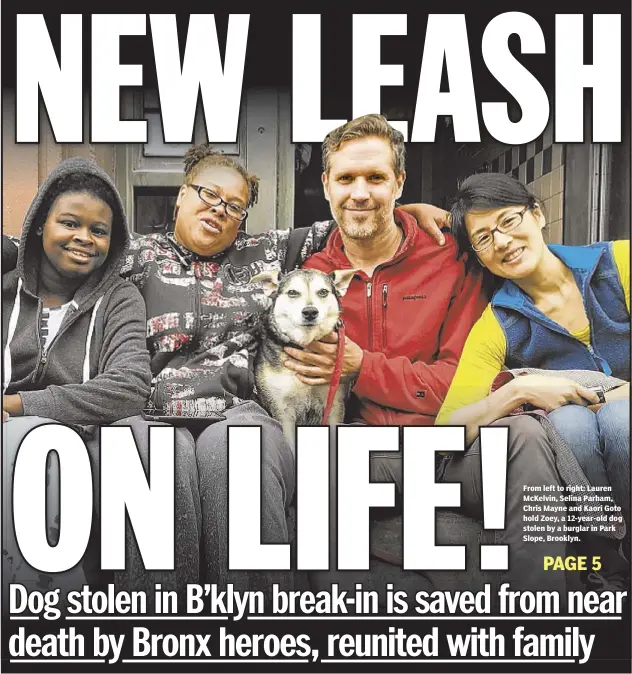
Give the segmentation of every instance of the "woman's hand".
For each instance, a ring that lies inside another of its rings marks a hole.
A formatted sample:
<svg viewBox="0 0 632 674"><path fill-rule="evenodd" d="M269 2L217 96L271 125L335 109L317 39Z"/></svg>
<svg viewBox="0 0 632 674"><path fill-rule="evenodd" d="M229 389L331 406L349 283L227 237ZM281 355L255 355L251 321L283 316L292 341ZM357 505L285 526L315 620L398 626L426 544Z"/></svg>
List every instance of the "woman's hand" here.
<svg viewBox="0 0 632 674"><path fill-rule="evenodd" d="M285 367L295 372L298 379L302 382L309 385L320 385L330 383L335 365L338 343L338 336L337 332L331 332L320 340L307 345L304 350L286 346L284 350L290 357L284 363ZM341 377L360 372L363 355L363 350L346 336L345 343Z"/></svg>
<svg viewBox="0 0 632 674"><path fill-rule="evenodd" d="M516 378L507 385L514 386L519 392L520 397L537 408L550 412L564 405L575 404L586 406L599 403L599 397L595 392L566 378L540 375L524 375Z"/></svg>
<svg viewBox="0 0 632 674"><path fill-rule="evenodd" d="M6 421L6 416L19 416L23 415L23 409L21 396L18 394L11 394L9 395L4 395L2 399L3 421Z"/></svg>
<svg viewBox="0 0 632 674"><path fill-rule="evenodd" d="M445 245L445 237L440 230L441 227L450 228L449 212L433 205L420 203L414 203L397 207L413 216L417 221L419 227L425 231L441 245Z"/></svg>
<svg viewBox="0 0 632 674"><path fill-rule="evenodd" d="M590 408L592 411L597 412L603 405L616 400L625 399L630 399L630 383L626 381L626 383L605 393L606 402L595 405L591 405Z"/></svg>

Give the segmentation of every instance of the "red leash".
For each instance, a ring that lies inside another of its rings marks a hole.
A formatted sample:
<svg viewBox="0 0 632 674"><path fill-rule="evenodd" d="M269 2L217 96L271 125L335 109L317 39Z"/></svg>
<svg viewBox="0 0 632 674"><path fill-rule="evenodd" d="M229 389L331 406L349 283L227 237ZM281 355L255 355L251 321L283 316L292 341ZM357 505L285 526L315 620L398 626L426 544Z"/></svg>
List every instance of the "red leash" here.
<svg viewBox="0 0 632 674"><path fill-rule="evenodd" d="M339 387L342 371L342 367L344 355L345 337L345 329L344 322L340 318L338 325L338 344L335 364L330 383L328 393L325 409L323 414L322 425L326 425L331 411L335 395Z"/></svg>

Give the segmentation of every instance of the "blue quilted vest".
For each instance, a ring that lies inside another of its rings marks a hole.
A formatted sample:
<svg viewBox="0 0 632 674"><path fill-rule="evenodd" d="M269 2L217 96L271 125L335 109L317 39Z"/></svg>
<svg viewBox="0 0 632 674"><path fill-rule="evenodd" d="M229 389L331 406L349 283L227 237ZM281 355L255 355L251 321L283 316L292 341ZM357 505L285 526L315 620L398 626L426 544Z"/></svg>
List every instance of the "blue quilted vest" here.
<svg viewBox="0 0 632 674"><path fill-rule="evenodd" d="M510 369L521 367L528 367L559 370L566 369L598 370L630 381L630 318L610 242L602 242L586 246L549 245L549 249L571 270L581 291L590 326L591 347L588 347L536 308L530 297L508 279L492 297L492 308L506 336L507 348L506 366Z"/></svg>

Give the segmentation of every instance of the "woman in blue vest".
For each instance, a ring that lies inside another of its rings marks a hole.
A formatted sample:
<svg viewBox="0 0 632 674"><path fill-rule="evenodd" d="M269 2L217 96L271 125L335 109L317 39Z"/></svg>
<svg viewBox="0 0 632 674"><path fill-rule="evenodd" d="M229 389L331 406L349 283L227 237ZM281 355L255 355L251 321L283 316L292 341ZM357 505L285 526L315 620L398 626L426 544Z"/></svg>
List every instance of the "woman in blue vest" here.
<svg viewBox="0 0 632 674"><path fill-rule="evenodd" d="M436 423L465 426L468 444L476 438L479 428L504 417L524 402L547 411L559 434L567 441L592 485L611 487L614 500L622 509L629 532L630 517L629 401L630 357L630 241L600 242L585 246L546 245L543 235L545 216L537 199L519 181L503 174L476 174L463 181L451 212L452 228L461 252L473 250L472 263L484 266L496 287L492 300L468 337L457 372ZM552 370L593 370L617 377L628 383L604 394L583 387L562 376L521 375L490 394L491 385L500 370L524 367Z"/></svg>

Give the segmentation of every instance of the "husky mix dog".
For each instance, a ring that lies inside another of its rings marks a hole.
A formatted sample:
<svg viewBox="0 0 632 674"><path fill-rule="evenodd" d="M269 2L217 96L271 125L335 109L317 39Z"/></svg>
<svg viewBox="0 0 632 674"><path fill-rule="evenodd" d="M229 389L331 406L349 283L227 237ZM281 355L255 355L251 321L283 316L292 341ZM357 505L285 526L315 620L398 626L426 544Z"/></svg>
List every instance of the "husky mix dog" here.
<svg viewBox="0 0 632 674"><path fill-rule="evenodd" d="M304 347L333 331L337 325L341 312L340 299L345 293L353 277L355 270L342 270L327 274L314 270L299 269L283 275L276 271L268 271L257 274L252 280L261 283L264 292L271 300L271 305L263 317L261 328L261 341L255 361L255 378L260 401L270 414L281 423L285 437L293 448L295 444L295 426L300 425L321 425L329 389L329 384L311 386L300 381L294 373L282 364L288 357L282 349L287 346ZM328 424L333 426L344 421L345 405L351 389L353 377L342 377L331 408Z"/></svg>

